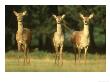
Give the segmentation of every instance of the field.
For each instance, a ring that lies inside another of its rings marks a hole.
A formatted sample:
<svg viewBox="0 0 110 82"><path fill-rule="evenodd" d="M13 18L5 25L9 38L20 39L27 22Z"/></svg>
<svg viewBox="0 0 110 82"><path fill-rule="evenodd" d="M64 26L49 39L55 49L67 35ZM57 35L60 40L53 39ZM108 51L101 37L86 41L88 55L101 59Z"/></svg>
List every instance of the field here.
<svg viewBox="0 0 110 82"><path fill-rule="evenodd" d="M31 64L25 64L24 66L22 56L23 53L19 53L15 51L8 51L10 52L6 52L5 57L5 71L8 72L105 72L106 70L106 56L103 54L88 54L88 59L86 64L84 64L83 58L81 58L81 62L76 64L74 62L74 55L72 53L64 52L64 61L62 66L58 65L55 65L54 62L54 57L53 55L55 54L51 53L42 51L35 51L30 53L31 57ZM21 56L20 62L18 65L17 59L17 55L20 54Z"/></svg>

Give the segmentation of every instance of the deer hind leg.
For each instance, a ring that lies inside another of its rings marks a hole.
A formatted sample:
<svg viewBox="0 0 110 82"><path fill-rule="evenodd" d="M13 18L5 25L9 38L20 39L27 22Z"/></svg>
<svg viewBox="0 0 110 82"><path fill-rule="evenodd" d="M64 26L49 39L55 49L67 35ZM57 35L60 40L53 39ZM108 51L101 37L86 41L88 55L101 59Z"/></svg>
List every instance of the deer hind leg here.
<svg viewBox="0 0 110 82"><path fill-rule="evenodd" d="M75 64L76 64L77 56L76 50L77 52L77 50L74 46L74 51L75 55L74 53L75 60Z"/></svg>
<svg viewBox="0 0 110 82"><path fill-rule="evenodd" d="M61 44L60 47L60 54L59 59L61 66L63 63L63 52L62 54L63 50L63 44Z"/></svg>
<svg viewBox="0 0 110 82"><path fill-rule="evenodd" d="M28 55L28 62L26 63L30 64L30 55ZM27 50L27 53L29 53L29 47Z"/></svg>
<svg viewBox="0 0 110 82"><path fill-rule="evenodd" d="M80 56L81 50L82 49L78 48L78 60L80 64Z"/></svg>
<svg viewBox="0 0 110 82"><path fill-rule="evenodd" d="M23 47L25 57L24 57L26 61L26 63L30 64L30 55L28 55L29 51L29 46L28 45L26 46L22 46L22 49ZM26 49L25 50L25 48L26 48Z"/></svg>
<svg viewBox="0 0 110 82"><path fill-rule="evenodd" d="M87 54L88 46L84 48L84 62L86 65Z"/></svg>

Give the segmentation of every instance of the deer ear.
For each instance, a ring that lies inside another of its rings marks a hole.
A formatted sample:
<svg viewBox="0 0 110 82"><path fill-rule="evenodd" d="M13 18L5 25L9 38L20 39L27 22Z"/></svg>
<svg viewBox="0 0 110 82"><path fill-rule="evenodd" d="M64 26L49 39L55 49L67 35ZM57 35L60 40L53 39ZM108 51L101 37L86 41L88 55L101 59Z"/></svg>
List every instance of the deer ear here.
<svg viewBox="0 0 110 82"><path fill-rule="evenodd" d="M89 19L93 18L94 14L92 13L89 17Z"/></svg>
<svg viewBox="0 0 110 82"><path fill-rule="evenodd" d="M23 15L26 15L27 11L25 11L24 10Z"/></svg>
<svg viewBox="0 0 110 82"><path fill-rule="evenodd" d="M62 19L67 15L63 14L62 17Z"/></svg>
<svg viewBox="0 0 110 82"><path fill-rule="evenodd" d="M12 12L17 16L19 14L15 11Z"/></svg>
<svg viewBox="0 0 110 82"><path fill-rule="evenodd" d="M56 15L52 15L55 19L56 19Z"/></svg>
<svg viewBox="0 0 110 82"><path fill-rule="evenodd" d="M83 14L80 13L80 17L83 19L84 18Z"/></svg>

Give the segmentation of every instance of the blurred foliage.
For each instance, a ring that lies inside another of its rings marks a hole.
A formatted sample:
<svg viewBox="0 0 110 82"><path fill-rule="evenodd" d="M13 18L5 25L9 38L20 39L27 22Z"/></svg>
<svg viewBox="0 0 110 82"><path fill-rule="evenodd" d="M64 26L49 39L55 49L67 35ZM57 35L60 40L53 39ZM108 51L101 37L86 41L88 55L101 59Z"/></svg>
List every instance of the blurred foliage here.
<svg viewBox="0 0 110 82"><path fill-rule="evenodd" d="M16 12L21 12L26 10L28 13L24 18L24 27L32 29L33 34L32 38L31 49L36 49L48 51L53 51L53 47L52 40L53 34L56 30L56 22L54 18L51 16L54 14L59 15L66 14L65 20L67 22L65 23L68 28L69 26L69 30L63 26L64 27L65 41L64 45L64 49L68 51L72 51L72 45L70 41L70 39L71 31L76 30L81 30L83 27L83 23L79 15L80 12L86 16L88 16L92 13L94 13L94 17L90 22L90 33L91 41L89 51L95 51L99 52L101 51L105 52L106 51L105 47L106 49L106 6L104 5L6 5L5 8L5 46L6 51L9 50L13 49L17 49L16 40L15 41L15 36L17 29L17 21L15 15L13 14L13 10L18 11Z"/></svg>

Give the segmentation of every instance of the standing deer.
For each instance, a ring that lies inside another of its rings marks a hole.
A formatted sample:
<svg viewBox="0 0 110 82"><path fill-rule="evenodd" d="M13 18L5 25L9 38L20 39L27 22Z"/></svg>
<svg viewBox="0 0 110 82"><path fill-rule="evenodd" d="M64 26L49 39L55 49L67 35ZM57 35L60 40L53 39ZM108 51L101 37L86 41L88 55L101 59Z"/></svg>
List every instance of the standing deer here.
<svg viewBox="0 0 110 82"><path fill-rule="evenodd" d="M30 29L26 28L24 28L23 23L23 18L26 14L28 12L25 11L21 13L16 13L18 12L14 11L13 12L17 18L18 24L18 29L16 33L16 39L18 47L18 51L19 51L23 50L24 52L24 65L26 63L30 63L30 56L28 56L29 48L32 38L32 31ZM18 56L18 64L19 62L19 54ZM29 57L29 61L27 61L28 59Z"/></svg>
<svg viewBox="0 0 110 82"><path fill-rule="evenodd" d="M89 28L89 21L92 17L93 19L93 14L91 14L91 15L87 17L82 15L81 13L80 16L83 20L84 26L82 31L75 31L72 33L71 40L73 44L75 55L75 64L77 59L76 51L78 50L78 59L80 63L80 54L82 49L84 49L84 59L86 64L86 59L88 47L90 42Z"/></svg>
<svg viewBox="0 0 110 82"><path fill-rule="evenodd" d="M65 16L66 15L59 16L53 15L53 16L56 20L57 25L57 29L55 33L54 32L53 42L56 54L55 55L55 64L59 64L60 61L60 64L63 64L63 52L62 54L63 50L64 36L63 31L62 33L62 28L61 23ZM60 52L59 50L60 47Z"/></svg>

